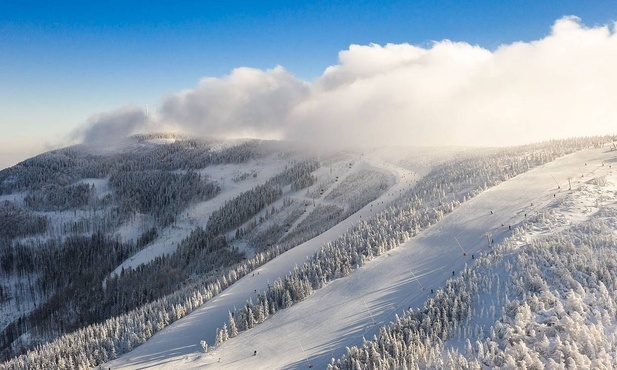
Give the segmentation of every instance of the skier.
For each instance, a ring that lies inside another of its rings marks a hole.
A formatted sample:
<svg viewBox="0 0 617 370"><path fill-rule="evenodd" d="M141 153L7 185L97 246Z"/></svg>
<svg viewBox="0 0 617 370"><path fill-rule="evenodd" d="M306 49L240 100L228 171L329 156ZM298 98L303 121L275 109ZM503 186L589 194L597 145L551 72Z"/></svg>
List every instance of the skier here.
<svg viewBox="0 0 617 370"><path fill-rule="evenodd" d="M257 352L257 350L255 350L253 355L256 356Z"/></svg>

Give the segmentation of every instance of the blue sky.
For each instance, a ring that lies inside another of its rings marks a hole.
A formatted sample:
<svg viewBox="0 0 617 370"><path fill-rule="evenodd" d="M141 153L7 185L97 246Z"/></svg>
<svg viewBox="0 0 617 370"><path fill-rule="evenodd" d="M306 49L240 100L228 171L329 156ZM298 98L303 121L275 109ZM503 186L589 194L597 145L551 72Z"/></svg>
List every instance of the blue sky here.
<svg viewBox="0 0 617 370"><path fill-rule="evenodd" d="M207 76L220 77L241 66L268 69L280 65L299 79L312 81L321 76L326 67L337 64L338 52L354 44L406 43L429 47L431 42L446 39L465 42L492 50L503 44L540 39L550 33L550 26L563 15L577 15L586 26L610 24L617 19L617 3L610 1L252 1L77 1L37 2L8 0L0 3L0 126L7 135L0 143L0 156L7 158L18 151L31 154L45 143L52 145L92 115L130 105L156 107L167 95L196 86L201 78Z"/></svg>

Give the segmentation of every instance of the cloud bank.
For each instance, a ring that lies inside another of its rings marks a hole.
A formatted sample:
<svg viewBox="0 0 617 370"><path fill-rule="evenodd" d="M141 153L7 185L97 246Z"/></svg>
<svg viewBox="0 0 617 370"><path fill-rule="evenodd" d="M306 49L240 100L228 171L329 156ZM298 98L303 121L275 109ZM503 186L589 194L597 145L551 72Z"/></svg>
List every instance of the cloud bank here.
<svg viewBox="0 0 617 370"><path fill-rule="evenodd" d="M90 117L86 125L75 130L70 135L71 139L76 139L87 145L102 146L121 141L130 135L152 127L146 112L139 107L131 106L110 112L94 115Z"/></svg>
<svg viewBox="0 0 617 370"><path fill-rule="evenodd" d="M107 129L115 135L134 131L161 128L197 135L288 139L319 146L427 145L462 145L485 146L512 145L565 137L617 133L617 38L614 26L585 27L577 17L564 17L554 23L548 36L535 41L503 45L492 51L463 42L439 41L426 48L408 44L354 45L339 53L339 64L327 68L315 82L308 83L297 78L279 66L268 71L239 67L223 78L203 78L195 88L167 96L151 122L133 110L125 110L95 117L81 133L85 141L106 138Z"/></svg>
<svg viewBox="0 0 617 370"><path fill-rule="evenodd" d="M279 138L286 137L290 112L310 95L310 86L292 75L279 66L271 70L264 71L248 68L237 68L226 78L203 78L197 88L167 97L158 113L160 121L168 125L176 126L180 130L199 135L246 136Z"/></svg>

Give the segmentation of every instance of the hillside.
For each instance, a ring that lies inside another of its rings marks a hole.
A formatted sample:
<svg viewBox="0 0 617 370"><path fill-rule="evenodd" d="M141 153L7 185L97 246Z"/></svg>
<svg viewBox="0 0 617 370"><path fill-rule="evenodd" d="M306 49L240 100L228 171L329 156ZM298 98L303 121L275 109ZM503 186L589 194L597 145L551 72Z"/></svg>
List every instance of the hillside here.
<svg viewBox="0 0 617 370"><path fill-rule="evenodd" d="M3 258L4 313L8 324L3 333L3 353L8 357L39 342L51 342L5 363L0 368L44 368L53 362L58 368L91 367L104 363L111 368L231 366L282 367L326 366L334 358L337 367L363 360L356 355L365 353L351 346L371 346L362 340L384 331L380 327L412 307L423 308L454 284L450 278L471 273L465 266L485 261L501 243L550 203L573 204L565 185L580 186L581 182L610 183L612 153L603 138L571 139L510 148L453 151L390 148L360 152L312 153L292 148L288 143L251 141L221 142L149 136L135 138L122 148L102 153L91 149L69 148L35 158L0 174L7 221L16 214L27 227L22 234L5 234ZM57 171L45 172L52 162ZM433 352L445 348L437 342Z"/></svg>
<svg viewBox="0 0 617 370"><path fill-rule="evenodd" d="M310 365L323 369L330 361L343 355L346 347L361 346L364 339L379 335L381 326L395 320L395 314L401 315L408 308L421 308L434 291L443 288L453 272L458 276L467 266L483 260L483 255L505 252L497 246L506 239L524 232L527 239L546 238L562 229L601 216L599 211L615 207L615 186L617 178L610 164L617 162L617 152L601 148L580 151L517 176L478 195L408 242L378 257L349 275L331 282L301 303L279 312L264 322L204 354L198 343L204 339L212 343L215 327L222 327L232 303L239 306L236 296L248 296L252 290L264 290L264 284L303 262L304 256L283 255L258 269L259 276L246 276L224 294L210 301L194 313L172 325L132 352L108 364L113 368L136 368L155 366L159 368L301 368ZM549 213L567 213L567 219L554 218L554 223L531 228L535 220ZM362 210L357 216L369 216L370 206ZM308 250L308 246L324 240L315 240L298 247ZM498 303L506 300L499 296L489 298ZM491 240L493 249L487 247L487 233ZM568 178L572 179L573 190L568 190ZM484 318L486 328L493 325ZM506 280L505 271L499 278ZM490 306L484 297L482 303ZM493 308L498 314L501 308Z"/></svg>
<svg viewBox="0 0 617 370"><path fill-rule="evenodd" d="M145 135L131 138L113 148L71 147L43 154L0 172L0 314L0 353L6 358L63 334L126 312L160 298L274 247L289 249L328 230L391 187L399 173L387 168L377 154L370 160L357 153L314 153L294 148L287 143L250 140L222 141L159 135ZM406 166L422 169L428 165L403 160Z"/></svg>

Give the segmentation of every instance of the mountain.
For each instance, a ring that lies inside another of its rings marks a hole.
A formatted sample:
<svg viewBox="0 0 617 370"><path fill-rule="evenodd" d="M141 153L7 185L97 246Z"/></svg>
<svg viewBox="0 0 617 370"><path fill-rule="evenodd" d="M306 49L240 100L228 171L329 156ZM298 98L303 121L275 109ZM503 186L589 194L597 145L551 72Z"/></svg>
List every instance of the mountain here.
<svg viewBox="0 0 617 370"><path fill-rule="evenodd" d="M571 139L513 148L470 150L387 149L340 153L310 153L279 142L249 141L226 142L154 136L135 137L112 151L75 147L44 154L0 172L3 206L2 279L6 317L12 320L4 330L4 344L7 357L32 344L72 332L39 349L3 364L7 368L46 366L52 358L56 366L95 366L126 353L104 367L156 367L248 366L263 368L326 366L334 357L333 367L343 368L372 361L382 367L400 360L381 345L388 336L387 322L423 322L413 318L430 316L432 307L448 308L450 294L460 294L461 284L468 283L477 291L482 284L469 278L507 253L524 254L512 238L531 233L528 222L559 202L573 202L578 189L596 186L593 191L609 194L615 152L604 145L610 138ZM454 315L443 317L441 333L423 331L427 341L435 341L431 355L423 355L423 361L436 361L441 351L454 361L487 361L484 355L457 354L465 348L464 338L481 338L471 323L474 305L495 313L490 320L479 314L487 334L496 324L500 308L528 298L509 291L508 299L458 300ZM506 281L513 273L501 265L495 280ZM466 308L471 313L464 324L460 316ZM200 345L201 341L211 347L206 354ZM380 334L375 343L362 341ZM491 286L486 294L498 297Z"/></svg>
<svg viewBox="0 0 617 370"><path fill-rule="evenodd" d="M125 313L277 245L281 248L289 249L334 225L383 192L393 180L388 172L363 160L355 153L316 154L296 149L287 143L252 140L221 141L161 135L134 136L110 149L76 146L45 153L0 172L0 226L2 315L0 345L6 357L65 333Z"/></svg>

